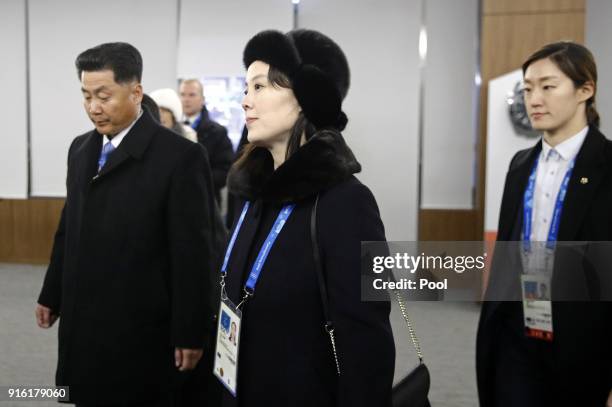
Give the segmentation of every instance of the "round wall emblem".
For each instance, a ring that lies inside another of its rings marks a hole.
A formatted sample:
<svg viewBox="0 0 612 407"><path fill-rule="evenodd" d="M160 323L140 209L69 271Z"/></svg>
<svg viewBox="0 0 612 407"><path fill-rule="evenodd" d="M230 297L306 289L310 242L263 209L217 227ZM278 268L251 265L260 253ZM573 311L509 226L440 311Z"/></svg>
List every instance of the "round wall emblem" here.
<svg viewBox="0 0 612 407"><path fill-rule="evenodd" d="M510 119L516 133L520 135L532 138L539 137L540 133L533 129L530 122L526 109L521 81L518 81L513 90L509 92L506 100L508 104L509 108L508 108Z"/></svg>

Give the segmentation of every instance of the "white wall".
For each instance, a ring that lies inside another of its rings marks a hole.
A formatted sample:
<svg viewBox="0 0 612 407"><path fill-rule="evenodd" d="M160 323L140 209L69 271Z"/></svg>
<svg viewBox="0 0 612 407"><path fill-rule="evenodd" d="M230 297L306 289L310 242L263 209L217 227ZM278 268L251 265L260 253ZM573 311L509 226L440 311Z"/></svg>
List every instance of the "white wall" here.
<svg viewBox="0 0 612 407"><path fill-rule="evenodd" d="M125 40L135 45L143 54L145 91L176 85L177 77L243 75L242 50L248 39L258 31L271 28L287 31L292 27L292 3L288 0L212 2L195 0L144 0L122 1L64 0L60 2L30 0L31 118L32 158L32 195L37 196L64 196L66 150L75 136L92 128L83 110L74 60L79 52L103 42ZM419 83L418 35L421 22L421 1L387 0L303 0L300 6L300 27L322 30L336 40L346 51L352 70L352 85L344 106L350 120L345 136L365 169L359 177L375 191L390 240L416 240L418 207L417 186ZM471 206L471 190L474 174L473 89L477 20L477 0L425 0L428 8L429 50L425 79L423 207L463 208ZM24 74L23 64L14 71Z"/></svg>
<svg viewBox="0 0 612 407"><path fill-rule="evenodd" d="M475 161L477 94L475 84L475 78L478 58L478 27L479 23L478 0L426 0L425 21L427 32L427 56L424 77L424 116L421 208L430 209L470 209L474 206L472 201L475 172Z"/></svg>
<svg viewBox="0 0 612 407"><path fill-rule="evenodd" d="M601 130L608 138L612 138L612 41L611 43L612 35L612 3L608 0L587 0L586 5L586 22L585 26L586 34L585 38L586 46L593 52L597 65L598 71L597 108L601 117Z"/></svg>
<svg viewBox="0 0 612 407"><path fill-rule="evenodd" d="M32 196L64 196L67 149L75 136L93 128L83 109L79 83L74 63L76 56L86 49L104 42L121 41L132 43L141 53L144 61L143 84L146 92L162 87L173 87L176 83L177 27L177 0L106 0L102 2L93 0L65 0L61 1L29 0L29 13L31 92Z"/></svg>
<svg viewBox="0 0 612 407"><path fill-rule="evenodd" d="M258 1L242 0L220 1L182 0L181 5L178 63L178 76L182 78L209 76L237 76L244 75L245 71L242 62L242 52L248 40L259 31L267 29L275 29L285 32L291 30L293 20L292 13L293 7L290 0L274 0Z"/></svg>
<svg viewBox="0 0 612 407"><path fill-rule="evenodd" d="M351 68L351 86L343 107L350 121L344 135L364 169L359 178L372 189L380 208L388 240L415 240L417 236L417 154L418 97L419 75L418 36L420 21L420 10L418 1L392 0L379 1L369 0L307 0L300 3L300 27L319 30L334 39L344 50Z"/></svg>
<svg viewBox="0 0 612 407"><path fill-rule="evenodd" d="M2 132L0 136L0 198L27 198L27 116L26 83L26 45L25 6L23 0L1 0L0 5L0 53L4 62L0 71L0 88L4 94L0 101L0 120L2 124Z"/></svg>

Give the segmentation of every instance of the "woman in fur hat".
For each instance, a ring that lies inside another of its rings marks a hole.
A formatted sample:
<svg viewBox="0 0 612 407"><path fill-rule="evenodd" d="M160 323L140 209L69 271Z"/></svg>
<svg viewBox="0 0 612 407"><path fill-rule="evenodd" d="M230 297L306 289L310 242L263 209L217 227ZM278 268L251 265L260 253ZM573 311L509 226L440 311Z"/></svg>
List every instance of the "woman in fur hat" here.
<svg viewBox="0 0 612 407"><path fill-rule="evenodd" d="M296 30L285 34L275 31L262 31L249 41L244 51L247 87L243 101L250 143L230 171L228 181L230 192L241 199L221 274L223 286L219 336L223 336L224 325L238 318L238 352L231 368L223 368L224 347L217 344L215 374L226 387L223 391L223 406L390 406L395 350L389 318L389 302L366 302L360 300L360 241L385 241L384 229L375 199L370 190L353 176L362 169L340 132L346 127L347 118L340 108L349 86L349 70L346 58L337 44L323 34L309 30ZM326 333L324 308L315 260L320 253L333 335ZM319 249L314 251L311 239L311 213L317 200L316 226ZM231 371L236 365L235 378Z"/></svg>

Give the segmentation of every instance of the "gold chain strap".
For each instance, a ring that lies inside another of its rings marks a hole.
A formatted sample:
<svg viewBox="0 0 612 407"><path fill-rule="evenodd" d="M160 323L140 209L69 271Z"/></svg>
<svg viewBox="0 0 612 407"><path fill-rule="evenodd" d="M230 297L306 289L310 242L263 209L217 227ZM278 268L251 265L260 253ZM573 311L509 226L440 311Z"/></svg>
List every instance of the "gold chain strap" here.
<svg viewBox="0 0 612 407"><path fill-rule="evenodd" d="M421 363L423 362L423 357L418 339L415 333L409 318L407 314L405 303L402 298L398 290L395 291L396 298L398 302L400 310L405 321L407 325L410 337L414 347L417 355Z"/></svg>
<svg viewBox="0 0 612 407"><path fill-rule="evenodd" d="M326 331L328 332L332 346L335 362L338 376L340 376L340 369L339 360L337 355L337 351L335 341L334 330L333 328L329 329L326 326Z"/></svg>

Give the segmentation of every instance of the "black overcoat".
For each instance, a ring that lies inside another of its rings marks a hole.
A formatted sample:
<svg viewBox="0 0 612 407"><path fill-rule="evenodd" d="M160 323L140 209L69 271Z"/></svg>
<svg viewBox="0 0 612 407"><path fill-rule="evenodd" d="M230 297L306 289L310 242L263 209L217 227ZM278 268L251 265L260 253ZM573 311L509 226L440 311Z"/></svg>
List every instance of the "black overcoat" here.
<svg viewBox="0 0 612 407"><path fill-rule="evenodd" d="M390 306L388 302L362 302L360 298L360 241L385 241L384 229L376 202L370 190L351 175L361 168L338 132L318 132L274 172L271 154L263 148L252 150L246 159L232 167L228 182L231 193L253 202L236 241L230 260L227 279L227 294L236 305L242 296L245 279L283 203L291 202L297 204L270 252L257 283L254 296L248 300L244 308L238 367L238 383L237 398L233 398L227 390L223 390L223 406L389 406L394 367L395 350L389 318ZM337 377L331 345L324 329L324 319L314 263L310 233L310 216L314 197L319 192L320 196L318 211L318 231L342 376ZM243 207L238 204L238 215Z"/></svg>
<svg viewBox="0 0 612 407"><path fill-rule="evenodd" d="M555 393L558 405L603 406L612 386L612 303L603 301L585 302L564 301L552 303L554 336L552 347ZM612 242L612 142L607 139L592 125L576 158L562 212L558 240L569 242ZM533 147L519 152L512 159L506 179L500 214L497 241L520 241L522 218L522 200L530 172L541 151L541 141ZM504 316L500 302L483 302L477 338L477 379L481 407L495 406L494 390L495 374L496 344L500 339L501 322ZM500 264L510 258L495 252L490 283L510 285L518 283L496 273L505 268ZM586 279L579 268L571 268L572 277L578 282ZM556 253L555 273L559 272L563 264ZM594 243L595 250L603 249L609 251L609 245ZM609 280L610 268L606 268L608 275L603 277Z"/></svg>
<svg viewBox="0 0 612 407"><path fill-rule="evenodd" d="M58 385L70 386L71 401L86 404L98 404L148 400L163 397L171 390L174 372L174 347L197 348L207 347L212 326L212 298L216 298L216 276L213 272L213 238L216 234L211 178L205 151L198 143L193 143L160 126L145 111L109 158L101 172L97 175L97 164L103 137L95 130L77 137L71 145L68 156L67 197L55 239L50 263L38 302L59 313L59 353L56 380Z"/></svg>
<svg viewBox="0 0 612 407"><path fill-rule="evenodd" d="M213 183L215 198L220 205L220 190L226 185L227 175L234 158L234 153L231 141L228 136L226 128L214 121L210 119L209 114L205 106L201 110L199 123L196 129L198 141L207 150L213 177Z"/></svg>

